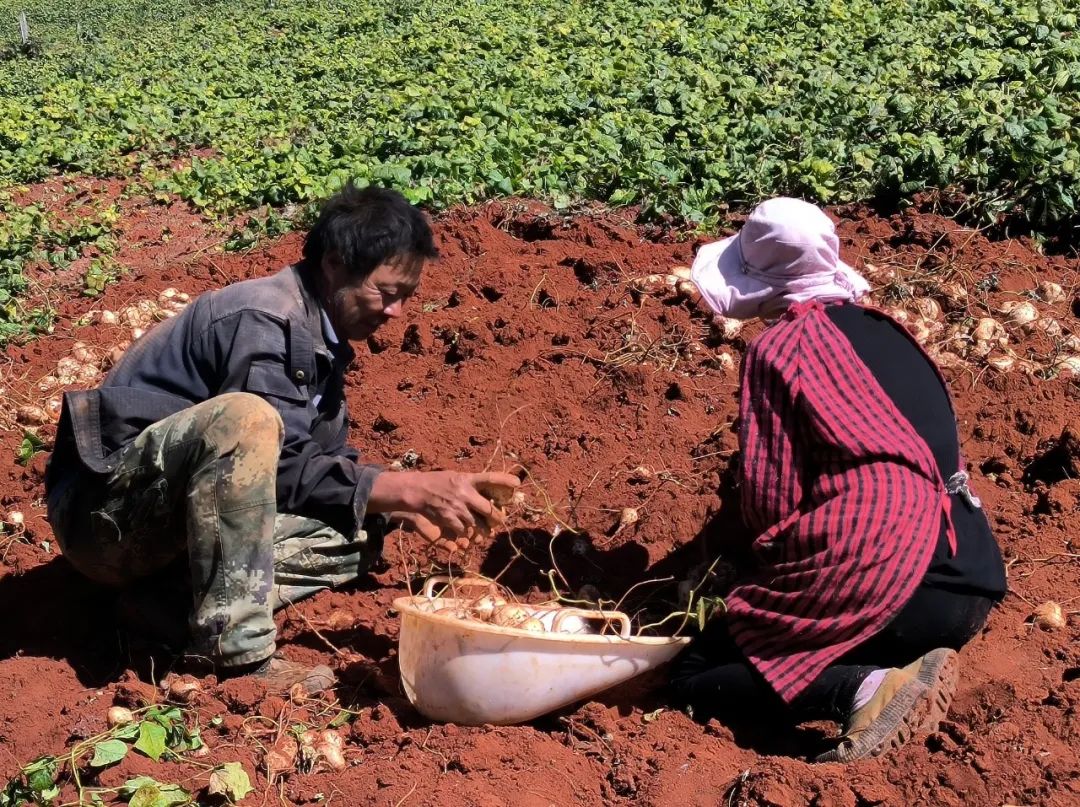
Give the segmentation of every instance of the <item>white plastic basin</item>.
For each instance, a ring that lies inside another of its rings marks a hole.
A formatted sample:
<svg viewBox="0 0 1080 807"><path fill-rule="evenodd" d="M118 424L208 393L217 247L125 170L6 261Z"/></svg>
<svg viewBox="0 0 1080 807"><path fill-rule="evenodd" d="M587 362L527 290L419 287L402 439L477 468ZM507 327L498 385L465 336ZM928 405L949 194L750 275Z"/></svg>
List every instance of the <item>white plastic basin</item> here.
<svg viewBox="0 0 1080 807"><path fill-rule="evenodd" d="M621 635L534 633L433 612L442 608L465 606L468 600L432 596L432 581L428 581L424 595L396 599L393 607L401 613L399 664L406 695L421 714L433 720L468 725L504 725L524 722L589 697L669 661L688 642L689 638L629 637L630 621L623 613L572 611L603 622L619 623ZM551 629L558 606L524 606Z"/></svg>

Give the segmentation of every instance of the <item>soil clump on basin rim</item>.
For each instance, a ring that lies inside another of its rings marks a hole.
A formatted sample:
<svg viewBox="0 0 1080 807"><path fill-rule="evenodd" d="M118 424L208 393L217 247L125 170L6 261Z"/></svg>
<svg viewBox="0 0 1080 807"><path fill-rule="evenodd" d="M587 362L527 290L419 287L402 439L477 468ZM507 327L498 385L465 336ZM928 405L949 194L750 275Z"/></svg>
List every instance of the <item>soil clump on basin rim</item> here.
<svg viewBox="0 0 1080 807"><path fill-rule="evenodd" d="M354 586L319 596L279 613L280 646L291 658L334 665L343 681L335 696L353 714L338 722L348 766L343 772L291 772L268 781L264 760L294 725L325 729L340 713L338 704L267 698L255 687L204 680L189 705L211 752L198 763L156 764L133 754L95 781L108 788L140 773L197 790L206 785L206 764L240 760L263 798L291 803L469 804L1064 805L1080 801L1080 618L1053 632L1030 625L1034 605L1080 597L1080 479L1075 472L1080 416L1077 381L1060 364L1071 334L1080 334L1080 260L1042 255L1027 240L992 240L943 216L918 210L887 216L853 206L836 212L845 261L876 267L879 302L909 307L928 293L943 302L939 342L952 327L968 330L1007 301L1031 300L1062 332L1007 327L1010 351L1029 367L1004 373L971 354L945 368L957 405L964 455L1010 568L1011 593L965 652L961 690L941 731L886 758L844 767L803 762L836 729L815 723L781 735L774 727L699 725L662 704L643 682L522 727L476 728L430 725L409 708L396 680L394 598L406 592L406 571L419 575L432 564L416 543L390 536L382 568ZM601 211L565 216L532 203L509 202L451 211L435 221L442 259L430 267L405 317L377 334L349 374L352 440L370 460L413 467L524 470L526 504L512 514L510 531L476 544L456 564L494 576L524 597L549 597L549 570L571 596L589 586L613 601L642 580L626 606L643 613L670 610L680 582L707 567L739 525L737 494L732 485L739 359L757 324L730 341L711 332L708 318L672 291L640 291L634 279L690 264L697 241ZM104 730L107 707L165 697L143 681L162 677L162 655L140 643L117 620L116 596L83 582L58 556L42 504L44 453L24 467L15 461L23 435L18 406L42 406L71 385L53 385L57 364L81 343L101 358L133 336L131 323L102 317L176 289L189 295L278 269L298 254L302 238L294 233L245 253L221 253L222 235L179 206L125 196L119 183L77 181L86 198L121 203L116 259L126 272L98 298L79 296L82 266L37 278L60 317L53 334L5 351L0 443L0 509L24 513L24 528L0 536L0 746L0 774L5 780L29 760ZM49 182L28 192L45 207L66 205L63 185ZM1063 286L1064 297L1048 303L1034 291L1046 279ZM620 511L636 507L639 521L616 532ZM962 305L941 289L952 282L967 290ZM35 427L47 443L54 426Z"/></svg>

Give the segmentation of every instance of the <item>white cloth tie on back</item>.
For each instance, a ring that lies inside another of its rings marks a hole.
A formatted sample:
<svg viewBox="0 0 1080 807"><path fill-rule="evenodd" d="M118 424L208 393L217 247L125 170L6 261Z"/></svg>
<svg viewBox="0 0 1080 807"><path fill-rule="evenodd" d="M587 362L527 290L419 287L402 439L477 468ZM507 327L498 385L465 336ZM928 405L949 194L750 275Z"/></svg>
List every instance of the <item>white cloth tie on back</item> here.
<svg viewBox="0 0 1080 807"><path fill-rule="evenodd" d="M961 470L953 474L946 482L946 489L948 493L958 495L973 509L982 509L982 504L981 499L972 492L969 486L970 477L966 471Z"/></svg>
<svg viewBox="0 0 1080 807"><path fill-rule="evenodd" d="M776 317L792 304L813 300L855 302L869 292L869 282L839 258L839 243L833 223L820 208L798 199L779 197L764 202L757 206L737 235L700 247L690 273L703 298L717 314L739 319Z"/></svg>

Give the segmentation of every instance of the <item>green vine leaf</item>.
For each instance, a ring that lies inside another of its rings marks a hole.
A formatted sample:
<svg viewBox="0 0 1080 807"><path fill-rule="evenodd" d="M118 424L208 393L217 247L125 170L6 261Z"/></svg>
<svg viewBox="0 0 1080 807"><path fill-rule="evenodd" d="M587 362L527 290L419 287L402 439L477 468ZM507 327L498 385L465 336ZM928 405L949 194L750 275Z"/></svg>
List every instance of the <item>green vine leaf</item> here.
<svg viewBox="0 0 1080 807"><path fill-rule="evenodd" d="M253 789L248 775L241 764L237 762L228 762L216 768L211 774L207 790L209 795L223 796L231 802L236 802L244 798Z"/></svg>
<svg viewBox="0 0 1080 807"><path fill-rule="evenodd" d="M174 807L174 805L186 805L192 803L192 794L178 785L159 782L150 777L143 776L128 780L120 790L121 797L128 799L129 807Z"/></svg>
<svg viewBox="0 0 1080 807"><path fill-rule="evenodd" d="M129 747L126 743L119 739L111 739L97 743L94 747L94 754L90 762L91 767L106 767L117 763L123 759L128 753Z"/></svg>
<svg viewBox="0 0 1080 807"><path fill-rule="evenodd" d="M166 740L166 729L156 722L145 720L139 724L139 735L134 747L155 761L159 761L167 749Z"/></svg>

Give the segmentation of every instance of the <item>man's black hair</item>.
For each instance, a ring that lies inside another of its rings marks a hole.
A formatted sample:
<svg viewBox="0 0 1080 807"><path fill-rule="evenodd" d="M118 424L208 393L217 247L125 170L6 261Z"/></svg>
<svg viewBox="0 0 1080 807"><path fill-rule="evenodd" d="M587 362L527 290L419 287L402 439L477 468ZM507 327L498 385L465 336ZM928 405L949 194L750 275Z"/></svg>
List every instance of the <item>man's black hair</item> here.
<svg viewBox="0 0 1080 807"><path fill-rule="evenodd" d="M421 210L415 207L400 193L394 190L377 187L358 188L350 181L346 186L323 204L316 222L307 235L303 249L304 262L308 271L317 273L325 254L336 254L350 275L358 279L364 279L381 264L398 259L412 260L436 258L438 254L429 223Z"/></svg>

